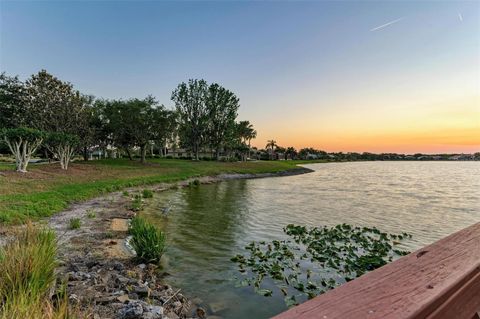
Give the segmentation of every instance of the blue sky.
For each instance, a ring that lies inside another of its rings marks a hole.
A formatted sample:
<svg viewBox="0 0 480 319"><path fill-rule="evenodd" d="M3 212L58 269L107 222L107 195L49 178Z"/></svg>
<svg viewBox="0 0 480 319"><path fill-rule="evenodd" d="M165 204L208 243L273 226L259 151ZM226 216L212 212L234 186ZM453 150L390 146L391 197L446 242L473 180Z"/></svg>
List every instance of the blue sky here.
<svg viewBox="0 0 480 319"><path fill-rule="evenodd" d="M179 82L192 78L203 78L211 82L217 82L237 93L242 103L240 117L252 121L259 131L259 146L272 137L283 145L291 144L300 147L310 145L329 150L407 151L470 150L479 147L480 141L466 137L480 131L479 120L471 122L472 117L480 116L478 107L480 39L480 2L399 1L393 2L266 2L214 1L210 2L110 1L0 1L0 70L25 78L43 68L62 79L70 81L82 92L108 98L142 97L148 94L154 94L161 103L171 107L170 93ZM456 130L447 136L458 136L457 141L430 137L449 129ZM450 113L459 108L463 110L453 124L446 123ZM420 122L438 118L427 126L427 131L422 131ZM402 20L377 30L370 30L398 19ZM419 133L407 138L405 131ZM426 140L418 145L415 140Z"/></svg>

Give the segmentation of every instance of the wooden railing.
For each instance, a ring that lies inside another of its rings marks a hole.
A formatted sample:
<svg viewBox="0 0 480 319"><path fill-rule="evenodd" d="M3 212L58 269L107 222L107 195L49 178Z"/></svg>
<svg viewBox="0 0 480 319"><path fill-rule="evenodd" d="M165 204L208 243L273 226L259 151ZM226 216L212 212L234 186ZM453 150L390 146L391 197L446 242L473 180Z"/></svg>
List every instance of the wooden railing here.
<svg viewBox="0 0 480 319"><path fill-rule="evenodd" d="M276 319L317 319L350 318L354 319L369 318L389 318L470 319L475 318L479 319L480 305L480 223L477 223L378 269L291 309L274 317Z"/></svg>

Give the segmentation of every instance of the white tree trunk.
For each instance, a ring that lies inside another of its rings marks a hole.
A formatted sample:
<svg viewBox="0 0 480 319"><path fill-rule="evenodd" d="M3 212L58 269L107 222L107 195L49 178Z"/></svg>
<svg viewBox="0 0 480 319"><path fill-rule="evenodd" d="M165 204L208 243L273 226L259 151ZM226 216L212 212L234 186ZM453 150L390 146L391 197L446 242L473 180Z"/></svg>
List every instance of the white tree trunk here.
<svg viewBox="0 0 480 319"><path fill-rule="evenodd" d="M15 157L16 171L24 173L28 172L27 171L27 167L32 155L36 150L41 143L43 139L39 139L32 142L30 141L24 140L21 138L15 141L11 141L4 137L4 140L8 146L10 150Z"/></svg>

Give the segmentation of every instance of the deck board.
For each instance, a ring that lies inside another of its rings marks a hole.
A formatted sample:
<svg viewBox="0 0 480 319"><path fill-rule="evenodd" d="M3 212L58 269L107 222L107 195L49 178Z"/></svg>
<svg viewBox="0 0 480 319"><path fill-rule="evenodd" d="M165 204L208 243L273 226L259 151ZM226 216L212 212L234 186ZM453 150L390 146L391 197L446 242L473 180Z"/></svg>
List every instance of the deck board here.
<svg viewBox="0 0 480 319"><path fill-rule="evenodd" d="M364 318L393 318L397 319L408 318L446 318L471 319L476 311L480 311L480 222L397 260L365 275L276 316L275 319L306 318L312 319L349 318L359 319Z"/></svg>

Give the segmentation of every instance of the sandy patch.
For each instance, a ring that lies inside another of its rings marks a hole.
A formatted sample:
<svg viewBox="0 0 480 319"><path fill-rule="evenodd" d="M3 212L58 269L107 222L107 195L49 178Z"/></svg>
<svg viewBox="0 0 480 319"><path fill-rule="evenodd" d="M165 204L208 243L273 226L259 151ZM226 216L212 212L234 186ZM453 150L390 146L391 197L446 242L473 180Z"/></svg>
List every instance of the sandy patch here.
<svg viewBox="0 0 480 319"><path fill-rule="evenodd" d="M111 222L111 226L110 227L112 231L117 231L124 232L128 231L128 219L114 218L113 218Z"/></svg>

